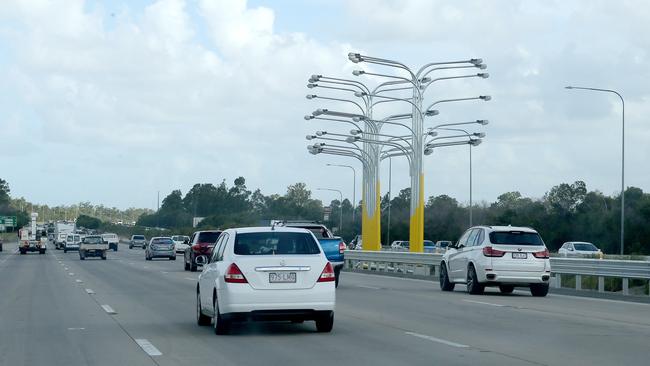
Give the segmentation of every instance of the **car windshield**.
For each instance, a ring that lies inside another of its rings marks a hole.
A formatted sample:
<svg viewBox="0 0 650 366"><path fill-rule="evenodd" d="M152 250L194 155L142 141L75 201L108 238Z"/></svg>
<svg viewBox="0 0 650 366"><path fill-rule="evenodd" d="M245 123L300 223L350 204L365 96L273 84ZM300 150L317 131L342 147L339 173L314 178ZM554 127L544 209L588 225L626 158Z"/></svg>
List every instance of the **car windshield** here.
<svg viewBox="0 0 650 366"><path fill-rule="evenodd" d="M574 243L574 246L575 250L582 251L597 251L598 249L597 247L590 243Z"/></svg>
<svg viewBox="0 0 650 366"><path fill-rule="evenodd" d="M544 244L539 234L535 233L516 231L502 231L500 232L491 232L489 236L491 244L514 245L529 245L540 246Z"/></svg>
<svg viewBox="0 0 650 366"><path fill-rule="evenodd" d="M168 238L156 238L152 240L152 244L173 244L173 243L172 239Z"/></svg>
<svg viewBox="0 0 650 366"><path fill-rule="evenodd" d="M439 243L441 248L448 247L448 246L450 242L448 241L440 241Z"/></svg>
<svg viewBox="0 0 650 366"><path fill-rule="evenodd" d="M434 246L434 243L432 241L428 240L424 240L423 243L425 247L430 246Z"/></svg>
<svg viewBox="0 0 650 366"><path fill-rule="evenodd" d="M83 242L87 244L100 244L102 243L102 239L101 237L91 236L92 237L88 237L84 238Z"/></svg>
<svg viewBox="0 0 650 366"><path fill-rule="evenodd" d="M320 253L320 248L317 242L315 242L312 236L307 233L293 232L261 232L259 233L242 233L236 235L234 250L235 254L240 255L277 255L316 254Z"/></svg>
<svg viewBox="0 0 650 366"><path fill-rule="evenodd" d="M200 243L205 243L214 244L220 236L221 232L201 232L199 234L197 242Z"/></svg>

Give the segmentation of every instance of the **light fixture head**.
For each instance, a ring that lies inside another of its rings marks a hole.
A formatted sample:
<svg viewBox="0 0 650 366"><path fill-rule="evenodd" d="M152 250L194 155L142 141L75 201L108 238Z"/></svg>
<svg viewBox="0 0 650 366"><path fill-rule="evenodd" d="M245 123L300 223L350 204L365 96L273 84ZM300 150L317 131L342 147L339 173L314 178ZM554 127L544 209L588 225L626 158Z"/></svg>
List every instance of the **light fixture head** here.
<svg viewBox="0 0 650 366"><path fill-rule="evenodd" d="M356 63L363 61L363 60L360 54L358 53L354 53L350 52L352 53L348 53L348 57L351 62Z"/></svg>
<svg viewBox="0 0 650 366"><path fill-rule="evenodd" d="M316 81L319 81L322 76L322 75L313 74L310 78L311 81L312 79Z"/></svg>
<svg viewBox="0 0 650 366"><path fill-rule="evenodd" d="M425 77L421 79L420 78L420 83L425 84L431 82L432 79L429 77Z"/></svg>
<svg viewBox="0 0 650 366"><path fill-rule="evenodd" d="M359 76L366 73L364 72L366 71L360 70L353 70L352 73L355 76Z"/></svg>
<svg viewBox="0 0 650 366"><path fill-rule="evenodd" d="M474 58L476 59L470 59L469 62L475 65L478 65L482 64L483 60L479 58Z"/></svg>
<svg viewBox="0 0 650 366"><path fill-rule="evenodd" d="M431 148L425 148L424 151L424 155L428 155L427 156L432 154L433 153L433 149Z"/></svg>
<svg viewBox="0 0 650 366"><path fill-rule="evenodd" d="M439 114L439 111L437 110L427 110L425 113L426 116L435 116Z"/></svg>
<svg viewBox="0 0 650 366"><path fill-rule="evenodd" d="M476 123L483 125L485 125L489 124L489 120L477 120Z"/></svg>
<svg viewBox="0 0 650 366"><path fill-rule="evenodd" d="M575 87L571 86L565 86L565 89L572 89Z"/></svg>
<svg viewBox="0 0 650 366"><path fill-rule="evenodd" d="M315 110L312 114L314 116L318 116L323 114L328 110L326 109L319 109Z"/></svg>
<svg viewBox="0 0 650 366"><path fill-rule="evenodd" d="M316 131L316 135L318 136L322 136L327 134L327 131Z"/></svg>
<svg viewBox="0 0 650 366"><path fill-rule="evenodd" d="M486 135L487 134L483 132L479 132L477 133L473 133L473 136L480 138L484 138Z"/></svg>
<svg viewBox="0 0 650 366"><path fill-rule="evenodd" d="M489 101L491 100L491 96L487 95L482 95L484 96L479 96L479 98L485 101Z"/></svg>
<svg viewBox="0 0 650 366"><path fill-rule="evenodd" d="M482 70L488 69L487 68L487 64L480 64L478 65L474 65L478 68Z"/></svg>
<svg viewBox="0 0 650 366"><path fill-rule="evenodd" d="M312 88L314 88L318 86L318 84L313 83L309 83L308 82L307 87L311 89Z"/></svg>
<svg viewBox="0 0 650 366"><path fill-rule="evenodd" d="M489 77L489 73L478 73L477 76L485 79Z"/></svg>
<svg viewBox="0 0 650 366"><path fill-rule="evenodd" d="M356 116L352 117L352 119L354 122L358 122L363 121L367 118L364 116Z"/></svg>
<svg viewBox="0 0 650 366"><path fill-rule="evenodd" d="M367 95L368 94L364 92L360 92L358 91L353 94L357 97L362 97Z"/></svg>
<svg viewBox="0 0 650 366"><path fill-rule="evenodd" d="M357 129L352 129L351 131L350 129L350 134L353 135L357 135L362 133L362 131Z"/></svg>
<svg viewBox="0 0 650 366"><path fill-rule="evenodd" d="M426 134L429 136L434 137L438 135L438 132L434 131L433 129L429 129Z"/></svg>
<svg viewBox="0 0 650 366"><path fill-rule="evenodd" d="M346 141L349 143L353 143L359 140L361 138L358 136L350 136L346 138Z"/></svg>
<svg viewBox="0 0 650 366"><path fill-rule="evenodd" d="M313 135L306 135L306 140L311 140L317 137Z"/></svg>
<svg viewBox="0 0 650 366"><path fill-rule="evenodd" d="M308 121L315 118L313 115L306 115L305 114L304 119Z"/></svg>
<svg viewBox="0 0 650 366"><path fill-rule="evenodd" d="M307 97L306 98L309 100L316 98L317 96L313 94L309 94L305 96Z"/></svg>
<svg viewBox="0 0 650 366"><path fill-rule="evenodd" d="M482 142L482 140L480 139L471 139L469 142L469 144L473 146L477 146L481 144Z"/></svg>

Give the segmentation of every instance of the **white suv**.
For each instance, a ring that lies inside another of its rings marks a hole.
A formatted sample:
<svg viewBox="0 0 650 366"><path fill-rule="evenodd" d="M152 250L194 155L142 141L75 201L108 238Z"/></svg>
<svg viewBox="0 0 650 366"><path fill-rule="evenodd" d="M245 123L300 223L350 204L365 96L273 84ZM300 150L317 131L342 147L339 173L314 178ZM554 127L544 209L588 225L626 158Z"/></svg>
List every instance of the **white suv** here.
<svg viewBox="0 0 650 366"><path fill-rule="evenodd" d="M486 286L498 286L502 293L511 293L515 287L529 287L533 296L547 296L551 271L548 251L540 235L534 229L523 227L501 226L479 226L468 229L455 244L449 246L442 260L440 274L440 286L443 291L452 291L457 283L467 285L467 291L471 294L481 294Z"/></svg>

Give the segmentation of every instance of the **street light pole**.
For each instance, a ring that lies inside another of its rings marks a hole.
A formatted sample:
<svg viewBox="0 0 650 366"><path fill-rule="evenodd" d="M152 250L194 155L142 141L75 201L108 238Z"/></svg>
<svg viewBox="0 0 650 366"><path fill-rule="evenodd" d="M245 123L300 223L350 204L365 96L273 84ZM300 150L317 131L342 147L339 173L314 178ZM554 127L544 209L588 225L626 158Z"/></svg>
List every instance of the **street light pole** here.
<svg viewBox="0 0 650 366"><path fill-rule="evenodd" d="M337 189L325 188L315 188L318 190L327 191L338 192L340 197L340 213L339 217L340 221L339 226L339 236L343 235L342 234L342 206L343 196L341 191Z"/></svg>
<svg viewBox="0 0 650 366"><path fill-rule="evenodd" d="M388 211L387 216L388 214L387 223L387 245L390 245L390 239L391 217L392 195L392 158L389 158L389 177L388 198Z"/></svg>
<svg viewBox="0 0 650 366"><path fill-rule="evenodd" d="M351 169L353 173L353 192L352 213L352 222L354 228L355 219L356 197L356 169L353 167L349 165L337 164L326 164L327 166L336 167L343 167Z"/></svg>
<svg viewBox="0 0 650 366"><path fill-rule="evenodd" d="M624 255L624 231L625 223L624 225L625 209L625 199L624 195L625 191L625 104L624 99L620 93L614 90L588 87L566 86L565 89L574 89L591 91L612 93L617 95L620 99L622 104L622 123L621 138L622 142L621 149L621 196L620 235L620 254Z"/></svg>

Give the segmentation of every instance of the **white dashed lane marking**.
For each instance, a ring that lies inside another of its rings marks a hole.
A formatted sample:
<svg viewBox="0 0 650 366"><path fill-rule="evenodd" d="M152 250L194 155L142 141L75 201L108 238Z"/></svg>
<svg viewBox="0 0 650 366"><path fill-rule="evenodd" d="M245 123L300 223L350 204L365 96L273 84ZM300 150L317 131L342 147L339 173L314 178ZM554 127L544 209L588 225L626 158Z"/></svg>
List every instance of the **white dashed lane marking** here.
<svg viewBox="0 0 650 366"><path fill-rule="evenodd" d="M101 306L105 311L107 313L113 315L118 313L113 309L113 308L108 305L101 305Z"/></svg>
<svg viewBox="0 0 650 366"><path fill-rule="evenodd" d="M423 339L438 343L447 345L452 347L461 348L469 348L469 346L439 338L434 337L422 334L411 332L405 332L405 334Z"/></svg>
<svg viewBox="0 0 650 366"><path fill-rule="evenodd" d="M150 356L160 356L163 354L152 344L146 339L135 339L136 343Z"/></svg>

